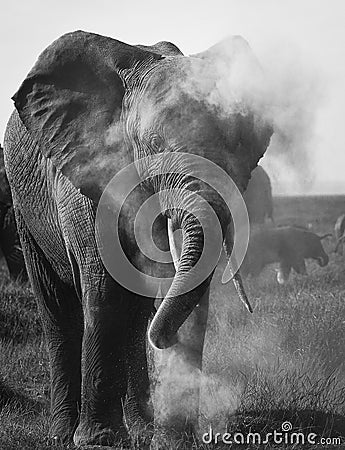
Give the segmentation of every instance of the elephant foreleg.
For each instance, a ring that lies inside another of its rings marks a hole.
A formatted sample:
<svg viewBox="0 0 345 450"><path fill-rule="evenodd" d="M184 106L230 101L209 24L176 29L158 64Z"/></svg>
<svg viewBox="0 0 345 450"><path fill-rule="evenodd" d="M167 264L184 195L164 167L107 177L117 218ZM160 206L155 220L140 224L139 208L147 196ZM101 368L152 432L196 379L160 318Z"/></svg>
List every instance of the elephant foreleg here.
<svg viewBox="0 0 345 450"><path fill-rule="evenodd" d="M152 406L150 402L150 388L146 348L146 337L148 322L153 310L153 299L137 297L132 297L129 301L131 305L130 317L128 331L126 359L127 381L127 392L126 401L124 407L125 422L135 446L142 448L151 440L153 432L152 428L153 420L153 415Z"/></svg>
<svg viewBox="0 0 345 450"><path fill-rule="evenodd" d="M77 446L98 445L113 445L127 442L128 435L123 422L123 408L127 387L125 361L125 353L127 337L128 317L128 303L123 290L108 274L92 270L82 275L84 317L84 332L82 348L82 385L80 421L74 436L74 441ZM92 268L93 260L86 258L85 267Z"/></svg>
<svg viewBox="0 0 345 450"><path fill-rule="evenodd" d="M294 261L293 268L296 272L297 273L303 275L307 275L307 271L305 262L303 258L300 259L295 262Z"/></svg>

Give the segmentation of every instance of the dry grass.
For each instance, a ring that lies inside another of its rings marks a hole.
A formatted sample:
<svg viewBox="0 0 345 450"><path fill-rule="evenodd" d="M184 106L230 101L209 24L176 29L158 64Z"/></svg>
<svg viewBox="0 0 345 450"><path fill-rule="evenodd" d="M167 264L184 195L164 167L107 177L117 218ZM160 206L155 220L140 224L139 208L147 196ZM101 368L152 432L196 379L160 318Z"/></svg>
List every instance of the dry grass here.
<svg viewBox="0 0 345 450"><path fill-rule="evenodd" d="M212 289L212 299L204 360L203 396L200 432L207 432L210 424L218 431L267 433L275 429L279 431L284 420L291 422L294 431L314 432L320 436L345 436L345 258L331 253L336 243L331 238L324 243L331 263L323 269L312 263L308 264L309 277L293 275L289 283L282 287L275 284L273 268L268 268L257 280L247 280L247 288L255 309L253 316L248 314L237 299L230 285L222 286L215 283ZM48 422L49 384L47 358L33 297L28 287L12 283L7 279L6 268L1 268L0 303L0 450L32 449L43 450L50 448L45 444ZM338 215L344 211L345 199L341 197L322 198L276 198L276 215L278 223L312 224L314 231L322 233L330 231ZM298 449L296 445L274 446L243 445L238 448L269 449L277 448ZM195 449L213 447L195 442L181 443L180 448ZM314 445L309 448L337 448Z"/></svg>

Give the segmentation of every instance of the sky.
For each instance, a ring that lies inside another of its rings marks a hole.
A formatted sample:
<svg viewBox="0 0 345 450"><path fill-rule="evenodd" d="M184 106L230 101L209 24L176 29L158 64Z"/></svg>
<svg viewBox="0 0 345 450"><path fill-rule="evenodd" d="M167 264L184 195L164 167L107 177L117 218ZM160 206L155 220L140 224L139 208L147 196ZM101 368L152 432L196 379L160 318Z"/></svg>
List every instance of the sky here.
<svg viewBox="0 0 345 450"><path fill-rule="evenodd" d="M79 29L112 37L130 44L151 44L163 40L174 42L186 55L201 52L227 36L239 34L247 40L266 70L279 82L283 80L282 84L292 103L297 92L299 101L303 100L307 106L310 119L303 134L303 139L293 152L293 162L281 159L275 145L269 149L262 162L272 178L274 194L345 194L345 119L345 2L340 0L176 0L169 2L150 0L115 1L107 0L55 0L12 0L3 3L0 33L0 52L2 64L0 90L0 141L2 142L7 120L13 108L11 98L43 49L62 34ZM286 84L287 74L294 81Z"/></svg>

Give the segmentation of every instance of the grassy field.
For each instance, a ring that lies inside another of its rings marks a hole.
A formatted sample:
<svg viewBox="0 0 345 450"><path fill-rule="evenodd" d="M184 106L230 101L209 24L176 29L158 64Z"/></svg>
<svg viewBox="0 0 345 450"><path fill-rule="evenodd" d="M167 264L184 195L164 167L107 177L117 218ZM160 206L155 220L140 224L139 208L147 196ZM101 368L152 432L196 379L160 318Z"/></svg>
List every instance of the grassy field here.
<svg viewBox="0 0 345 450"><path fill-rule="evenodd" d="M210 425L215 432L223 433L227 430L233 433L259 432L262 436L274 430L281 432L283 422L291 422L292 432L315 433L319 443L322 436L329 439L342 437L343 445L307 445L302 448L345 448L345 258L333 253L336 241L332 238L322 241L330 258L330 264L323 269L313 262L307 263L308 277L293 274L286 286L277 286L274 269L270 266L258 279L246 281L247 288L255 313L250 316L243 308L230 285L213 284L211 292L211 305L204 357L204 373L202 379L202 399L200 425L200 434L208 432ZM29 449L48 450L45 440L48 427L49 381L47 357L33 297L28 286L21 286L9 281L5 267L1 267L0 304L0 450ZM335 220L345 209L345 197L325 197L275 198L275 217L279 224L296 224L310 226L315 232L324 233L332 231ZM243 449L276 448L297 449L303 447L299 444L252 444L237 447ZM213 445L186 444L185 448L212 448ZM237 448L226 444L216 444L213 448ZM219 279L222 267L214 279Z"/></svg>

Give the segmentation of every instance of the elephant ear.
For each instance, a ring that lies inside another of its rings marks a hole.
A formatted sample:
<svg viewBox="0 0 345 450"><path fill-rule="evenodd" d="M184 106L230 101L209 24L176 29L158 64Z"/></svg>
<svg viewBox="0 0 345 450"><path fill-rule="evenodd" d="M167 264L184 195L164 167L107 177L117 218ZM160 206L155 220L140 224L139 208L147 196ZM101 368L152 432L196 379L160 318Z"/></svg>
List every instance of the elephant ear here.
<svg viewBox="0 0 345 450"><path fill-rule="evenodd" d="M229 36L212 46L205 51L192 55L190 55L198 58L211 60L215 61L220 59L224 61L225 64L229 64L240 54L247 54L252 53L250 47L248 43L243 37L238 35ZM254 54L250 56L254 58Z"/></svg>
<svg viewBox="0 0 345 450"><path fill-rule="evenodd" d="M138 48L153 52L163 56L183 56L183 54L179 48L174 44L170 42L166 41L161 41L151 46L141 45L137 45Z"/></svg>
<svg viewBox="0 0 345 450"><path fill-rule="evenodd" d="M247 154L250 170L253 170L269 145L270 139L273 133L273 127L265 118L263 112L266 107L266 99L264 94L266 83L265 74L258 60L245 39L240 36L229 36L205 51L191 56L203 60L212 68L216 83L214 83L222 89L221 96L226 101L229 92L238 90L236 96L243 99L243 108L238 115L237 121L240 125L238 132L239 148L245 149ZM224 132L233 135L234 131L232 127L228 127ZM246 111L245 115L242 111Z"/></svg>
<svg viewBox="0 0 345 450"><path fill-rule="evenodd" d="M104 187L114 174L116 162L124 156L115 153L126 151L120 120L124 95L130 81L141 63L149 65L163 58L160 55L107 37L81 31L77 31L62 36L50 45L41 55L13 98L17 110L21 120L33 138L39 143L42 153L53 162L54 166L70 179L77 188L94 200L98 199Z"/></svg>

